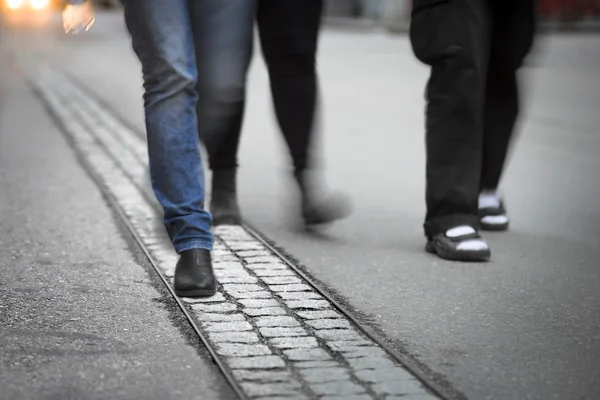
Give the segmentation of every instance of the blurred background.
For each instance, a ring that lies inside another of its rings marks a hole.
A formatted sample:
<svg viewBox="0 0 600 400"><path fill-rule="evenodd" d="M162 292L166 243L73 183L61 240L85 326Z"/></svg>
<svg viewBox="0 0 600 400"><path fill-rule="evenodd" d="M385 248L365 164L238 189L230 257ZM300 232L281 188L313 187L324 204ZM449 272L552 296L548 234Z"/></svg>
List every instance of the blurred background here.
<svg viewBox="0 0 600 400"><path fill-rule="evenodd" d="M248 101L240 152L239 193L244 218L298 260L314 278L346 302L362 321L378 331L397 351L410 356L432 374L468 399L531 399L600 400L600 44L600 0L539 0L540 33L534 56L520 74L524 87L523 112L519 127L520 133L503 185L512 222L509 233L486 235L493 251L493 262L485 265L450 264L429 256L423 252L424 180L424 88L430 71L415 59L407 36L410 0L327 0L326 19L318 55L324 107L320 151L330 187L350 193L355 205L354 215L325 231L311 234L294 229L289 217L296 209L289 177L289 159L273 116L269 80L259 50L248 73ZM67 325L75 313L72 287L87 275L89 287L81 289L80 305L94 292L95 270L118 269L137 268L102 196L83 170L62 132L48 115L31 83L41 80L51 92L61 94L70 106L85 105L91 110L105 110L88 124L139 144L134 150L145 156L141 69L133 53L118 0L93 0L99 10L94 27L83 35L64 35L57 0L2 0L0 33L0 296L15 300L23 331L31 328L27 315L37 315L44 324ZM67 357L61 367L48 362L45 376L25 362L14 367L0 363L0 392L6 382L41 393L61 375L67 381L80 382ZM114 285L101 310L82 317L82 323L112 309L113 293L121 293L130 280L111 278ZM55 274L65 279L64 297L38 289L38 282L58 285ZM82 88L83 95L72 97L72 87ZM154 310L143 319L150 325ZM13 340L21 349L22 335ZM87 372L95 377L95 364ZM115 381L124 375L117 369Z"/></svg>
<svg viewBox="0 0 600 400"><path fill-rule="evenodd" d="M393 31L401 31L407 29L412 0L325 0L326 6L325 13L330 23L351 23L375 26L381 26ZM587 29L600 29L600 0L538 0L538 8L541 28L546 29L568 29L572 30ZM14 10L28 8L39 9L60 7L61 0L2 0L4 8ZM92 0L98 9L115 9L121 7L121 0Z"/></svg>
<svg viewBox="0 0 600 400"><path fill-rule="evenodd" d="M407 28L411 4L411 0L327 0L327 14L333 19L352 19L384 26L392 30L402 30ZM596 0L538 0L539 15L542 27L548 29L600 29L600 1Z"/></svg>

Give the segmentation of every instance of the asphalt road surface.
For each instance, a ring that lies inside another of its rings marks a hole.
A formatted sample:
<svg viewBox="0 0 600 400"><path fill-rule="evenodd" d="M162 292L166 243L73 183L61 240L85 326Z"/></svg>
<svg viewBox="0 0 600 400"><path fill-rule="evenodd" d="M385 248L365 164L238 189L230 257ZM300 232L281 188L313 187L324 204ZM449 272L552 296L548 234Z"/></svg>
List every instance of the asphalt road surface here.
<svg viewBox="0 0 600 400"><path fill-rule="evenodd" d="M212 400L235 398L233 392L208 358L201 346L170 297L126 232L120 225L95 186L81 167L71 149L21 75L3 60L0 128L0 398L4 400L131 399L163 399L200 398Z"/></svg>
<svg viewBox="0 0 600 400"><path fill-rule="evenodd" d="M297 228L293 187L289 178L289 161L273 117L267 76L258 51L250 72L248 104L240 155L240 198L246 220L289 253L385 340L404 354L457 398L482 399L549 399L590 400L600 398L600 201L600 133L600 40L594 35L561 35L539 38L537 50L522 75L525 98L520 134L503 186L513 224L509 233L487 235L494 257L489 264L447 263L424 253L421 224L424 212L423 90L428 70L413 59L407 37L374 32L325 31L321 41L319 64L323 96L322 134L319 150L329 187L350 193L355 207L352 217L320 233L307 233ZM7 54L46 63L74 77L136 129L143 130L140 71L119 14L101 14L93 30L76 38L62 35L56 17L41 22L19 21L6 31ZM13 169L3 172L16 185L10 190L43 192L44 185L60 185L47 179L25 182L18 180ZM45 134L53 129L41 113L32 113L39 121L28 120L23 126ZM97 224L110 216L98 198L86 207L91 210L103 209L104 214L96 214ZM88 196L90 183L68 186L72 196ZM60 228L71 223L67 215L52 222ZM36 206L19 203L12 207L12 213ZM48 157L58 157L56 145L47 148ZM5 230L0 233L3 244L11 234ZM4 95L4 112L13 102ZM16 128L3 122L3 131ZM116 235L114 226L106 231ZM24 102L23 107L37 107Z"/></svg>

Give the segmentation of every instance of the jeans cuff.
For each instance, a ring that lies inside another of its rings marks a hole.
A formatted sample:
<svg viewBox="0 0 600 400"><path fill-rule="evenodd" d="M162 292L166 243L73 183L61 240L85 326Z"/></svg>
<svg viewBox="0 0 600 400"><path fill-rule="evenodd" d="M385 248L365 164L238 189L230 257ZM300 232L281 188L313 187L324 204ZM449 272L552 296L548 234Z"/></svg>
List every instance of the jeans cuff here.
<svg viewBox="0 0 600 400"><path fill-rule="evenodd" d="M174 244L175 251L178 253L183 253L181 252L189 250L194 249L200 249L207 250L211 251L213 247L213 243L212 242L200 241L189 241L191 242L187 242L178 244Z"/></svg>

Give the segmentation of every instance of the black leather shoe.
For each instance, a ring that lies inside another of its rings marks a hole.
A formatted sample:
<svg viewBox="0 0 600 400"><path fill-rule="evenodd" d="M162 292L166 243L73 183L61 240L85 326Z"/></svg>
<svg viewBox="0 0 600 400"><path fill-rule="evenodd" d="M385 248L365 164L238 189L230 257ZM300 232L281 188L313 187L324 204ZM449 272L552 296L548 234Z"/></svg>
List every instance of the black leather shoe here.
<svg viewBox="0 0 600 400"><path fill-rule="evenodd" d="M242 221L241 215L237 199L236 182L236 169L228 169L226 170L217 170L213 171L211 200L210 205L210 210L213 220L213 226L224 225L240 225Z"/></svg>
<svg viewBox="0 0 600 400"><path fill-rule="evenodd" d="M210 251L202 249L191 249L181 253L180 258L175 269L174 286L175 293L179 296L184 297L208 297L212 296L216 293L217 283L213 271Z"/></svg>

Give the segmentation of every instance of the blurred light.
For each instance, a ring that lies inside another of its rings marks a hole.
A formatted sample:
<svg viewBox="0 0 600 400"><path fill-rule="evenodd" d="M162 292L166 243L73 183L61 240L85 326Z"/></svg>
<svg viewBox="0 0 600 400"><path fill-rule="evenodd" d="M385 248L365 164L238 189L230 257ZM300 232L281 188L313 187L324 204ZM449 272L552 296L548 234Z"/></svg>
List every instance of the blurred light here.
<svg viewBox="0 0 600 400"><path fill-rule="evenodd" d="M23 4L23 0L7 0L6 5L7 3L8 8L12 9L16 9L22 6Z"/></svg>
<svg viewBox="0 0 600 400"><path fill-rule="evenodd" d="M50 0L30 0L30 4L33 9L40 10L48 7L49 6Z"/></svg>

